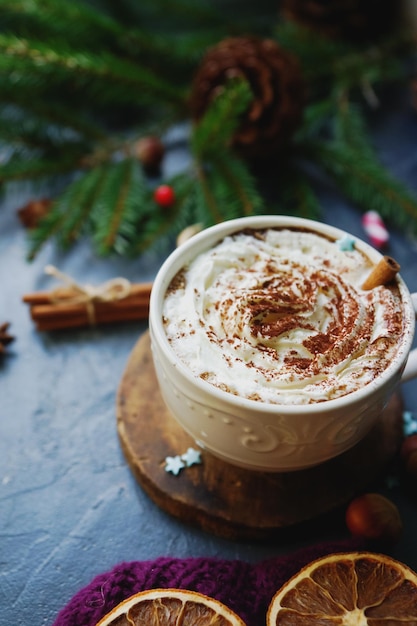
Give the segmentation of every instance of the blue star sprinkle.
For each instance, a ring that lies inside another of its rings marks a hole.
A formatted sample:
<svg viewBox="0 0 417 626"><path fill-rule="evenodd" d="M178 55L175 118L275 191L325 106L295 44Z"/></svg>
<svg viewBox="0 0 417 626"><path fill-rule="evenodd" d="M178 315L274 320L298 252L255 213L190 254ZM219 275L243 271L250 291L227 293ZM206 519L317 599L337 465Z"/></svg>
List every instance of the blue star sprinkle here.
<svg viewBox="0 0 417 626"><path fill-rule="evenodd" d="M190 447L191 448L188 448L187 452L181 455L181 459L185 462L187 467L189 467L195 464L200 464L201 462L201 452Z"/></svg>
<svg viewBox="0 0 417 626"><path fill-rule="evenodd" d="M172 473L174 475L178 475L181 470L185 467L185 465L183 461L179 455L178 455L174 457L167 456L165 460L166 464L165 467L165 471L168 472Z"/></svg>
<svg viewBox="0 0 417 626"><path fill-rule="evenodd" d="M347 235L341 239L337 240L337 242L336 242L338 246L341 251L353 251L355 248L355 239Z"/></svg>
<svg viewBox="0 0 417 626"><path fill-rule="evenodd" d="M417 433L417 420L411 411L404 411L402 415L403 421L403 428L404 436L408 436Z"/></svg>

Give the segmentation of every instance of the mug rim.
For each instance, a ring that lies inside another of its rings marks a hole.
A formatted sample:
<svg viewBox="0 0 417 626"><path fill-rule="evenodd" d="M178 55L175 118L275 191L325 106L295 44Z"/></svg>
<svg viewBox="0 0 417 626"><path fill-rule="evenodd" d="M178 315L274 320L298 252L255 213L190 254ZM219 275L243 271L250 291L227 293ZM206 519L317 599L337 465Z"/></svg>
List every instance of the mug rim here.
<svg viewBox="0 0 417 626"><path fill-rule="evenodd" d="M162 307L166 290L177 272L199 254L227 236L246 228L270 228L301 227L336 240L348 235L355 239L355 245L376 264L384 255L362 239L343 229L315 220L284 215L260 215L241 217L223 221L200 231L171 252L160 267L154 279L150 297L149 316L149 324L152 341L157 341L159 347L170 362L175 361L175 368L203 394L207 393L221 402L232 406L265 413L296 414L304 413L308 414L323 413L354 404L382 387L391 379L400 374L406 363L408 354L411 349L414 335L415 313L409 289L399 273L396 278L400 291L404 315L404 328L402 338L397 351L390 364L369 383L357 390L336 398L308 404L284 404L246 398L223 390L195 375L174 351L167 338L162 321Z"/></svg>

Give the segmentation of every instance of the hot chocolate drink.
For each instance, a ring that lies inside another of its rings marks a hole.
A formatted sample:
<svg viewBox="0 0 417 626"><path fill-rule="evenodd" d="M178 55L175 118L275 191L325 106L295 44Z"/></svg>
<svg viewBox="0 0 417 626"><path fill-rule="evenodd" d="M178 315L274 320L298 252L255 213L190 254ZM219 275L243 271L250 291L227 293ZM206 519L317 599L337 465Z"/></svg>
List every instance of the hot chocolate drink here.
<svg viewBox="0 0 417 626"><path fill-rule="evenodd" d="M165 295L163 313L164 329L173 350L194 375L230 393L241 397L273 404L295 405L317 403L337 398L358 390L374 380L391 362L403 332L403 306L396 282L366 290L361 287L374 265L351 241L332 240L312 231L295 228L268 228L242 231L226 237L212 248L201 253L174 277Z"/></svg>

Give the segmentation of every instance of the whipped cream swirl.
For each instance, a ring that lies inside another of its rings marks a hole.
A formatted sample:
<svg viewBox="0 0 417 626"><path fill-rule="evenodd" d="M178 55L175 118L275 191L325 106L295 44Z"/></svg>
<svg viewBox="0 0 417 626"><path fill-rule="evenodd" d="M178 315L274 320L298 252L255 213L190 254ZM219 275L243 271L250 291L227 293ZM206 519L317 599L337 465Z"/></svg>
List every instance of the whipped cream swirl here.
<svg viewBox="0 0 417 626"><path fill-rule="evenodd" d="M397 286L382 286L366 292L359 288L373 267L368 258L356 249L346 251L336 242L306 230L268 229L243 231L227 237L213 248L200 254L174 278L167 292L164 303L164 327L173 350L195 375L224 390L242 397L276 404L305 404L324 401L345 395L369 383L389 364L402 331L402 306Z"/></svg>

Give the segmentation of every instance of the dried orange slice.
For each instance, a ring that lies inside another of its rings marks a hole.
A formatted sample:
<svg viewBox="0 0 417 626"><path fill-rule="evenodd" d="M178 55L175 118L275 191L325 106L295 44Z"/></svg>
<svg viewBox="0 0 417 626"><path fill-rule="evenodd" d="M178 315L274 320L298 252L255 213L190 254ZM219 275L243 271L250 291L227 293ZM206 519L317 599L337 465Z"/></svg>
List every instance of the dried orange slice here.
<svg viewBox="0 0 417 626"><path fill-rule="evenodd" d="M122 602L100 620L97 626L246 626L244 622L230 609L219 601L194 591L175 589L154 589L137 593Z"/></svg>
<svg viewBox="0 0 417 626"><path fill-rule="evenodd" d="M279 589L270 603L267 616L267 626L417 626L417 574L405 565L385 555L367 552L353 552L351 553L333 554L314 561L302 569Z"/></svg>

